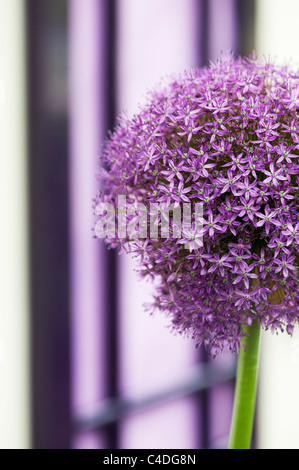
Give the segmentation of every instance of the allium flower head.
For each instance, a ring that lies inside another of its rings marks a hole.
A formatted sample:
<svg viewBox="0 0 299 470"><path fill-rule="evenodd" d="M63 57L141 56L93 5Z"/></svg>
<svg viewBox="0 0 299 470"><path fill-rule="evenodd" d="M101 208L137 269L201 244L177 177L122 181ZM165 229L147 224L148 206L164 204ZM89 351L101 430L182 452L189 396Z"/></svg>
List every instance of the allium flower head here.
<svg viewBox="0 0 299 470"><path fill-rule="evenodd" d="M257 319L263 327L274 330L286 328L290 334L299 318L298 246L299 242L299 116L299 74L286 67L258 61L255 57L235 60L232 55L226 54L207 68L189 70L163 88L150 93L148 101L132 119L120 118L118 125L107 141L103 153L103 192L96 197L96 204L104 201L116 208L120 197L126 196L126 211L117 211L118 231L106 240L113 247L119 246L139 256L142 276L149 276L157 280L157 290L152 306L170 316L175 329L193 337L199 344L204 343L215 355L225 347L238 351L243 334L243 325ZM191 225L186 231L165 209L183 208L184 203L192 208ZM202 216L202 238L200 243L193 227ZM138 217L138 203L149 210L143 214L143 224ZM194 206L202 204L202 214L194 214Z"/></svg>

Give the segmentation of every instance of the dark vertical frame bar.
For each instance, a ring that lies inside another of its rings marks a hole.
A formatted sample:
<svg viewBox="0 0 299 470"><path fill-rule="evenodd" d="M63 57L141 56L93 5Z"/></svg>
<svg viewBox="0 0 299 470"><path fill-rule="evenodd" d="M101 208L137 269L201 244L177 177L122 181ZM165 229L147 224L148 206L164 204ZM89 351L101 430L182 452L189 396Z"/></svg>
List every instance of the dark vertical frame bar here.
<svg viewBox="0 0 299 470"><path fill-rule="evenodd" d="M200 66L204 66L208 65L209 59L209 5L208 0L201 0L201 18L200 29L201 33L200 42ZM209 389L204 389L199 395L199 400L201 413L200 432L200 448L206 449L209 447L210 443L209 409L210 405L209 393ZM200 361L205 365L209 360L208 354L202 346L201 350Z"/></svg>
<svg viewBox="0 0 299 470"><path fill-rule="evenodd" d="M49 47L50 40L58 33L60 39L59 54L66 54L66 0L53 0L46 2L39 0L28 0L26 4L27 10L28 69L29 175L30 229L31 293L32 304L31 323L32 399L33 421L33 448L70 448L70 360L69 297L68 172L68 131L66 109L49 109L51 83L55 79L66 80L66 59L57 63L55 44Z"/></svg>
<svg viewBox="0 0 299 470"><path fill-rule="evenodd" d="M209 4L209 0L201 0L200 5L200 10L199 14L200 18L199 56L199 66L202 67L208 65L209 59ZM207 449L210 444L210 415L209 411L210 405L209 389L202 390L198 396L201 417L199 435L199 444L200 448ZM205 364L209 362L209 357L203 345L199 352L199 362Z"/></svg>
<svg viewBox="0 0 299 470"><path fill-rule="evenodd" d="M256 0L235 0L239 31L238 29L238 33L239 38L238 45L238 49L236 52L244 56L248 56L254 50L255 42L255 24Z"/></svg>
<svg viewBox="0 0 299 470"><path fill-rule="evenodd" d="M201 417L201 448L205 449L209 448L211 443L210 434L210 389L208 388L202 391L200 395ZM203 347L201 350L201 362L207 365L210 360L208 353Z"/></svg>
<svg viewBox="0 0 299 470"><path fill-rule="evenodd" d="M199 46L200 52L200 66L204 66L208 65L209 59L209 0L200 0L200 37L199 42L200 48Z"/></svg>
<svg viewBox="0 0 299 470"><path fill-rule="evenodd" d="M105 279L106 285L104 290L106 293L105 303L106 309L106 333L107 337L106 348L106 393L109 398L117 398L119 393L119 364L118 331L118 287L117 264L117 255L115 250L105 250ZM116 44L116 30L117 0L105 0L106 32L106 43L105 72L106 107L105 111L107 132L113 130L116 122L117 93L116 76L116 59L117 55ZM119 423L115 422L106 427L107 448L114 449L119 448Z"/></svg>

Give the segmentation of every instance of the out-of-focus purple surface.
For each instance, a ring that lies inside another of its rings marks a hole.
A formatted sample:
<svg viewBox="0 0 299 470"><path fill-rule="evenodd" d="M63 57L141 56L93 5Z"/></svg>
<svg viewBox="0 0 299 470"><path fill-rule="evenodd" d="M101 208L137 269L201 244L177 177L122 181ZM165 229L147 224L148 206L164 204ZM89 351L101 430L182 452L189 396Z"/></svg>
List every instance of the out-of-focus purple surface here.
<svg viewBox="0 0 299 470"><path fill-rule="evenodd" d="M102 264L102 255L104 247L92 237L92 229L95 223L92 208L92 201L98 188L96 173L98 169L100 149L104 136L104 119L103 112L104 88L102 68L104 64L104 55L103 30L104 26L103 3L93 0L72 0L69 4L69 44L70 116L70 176L71 218L70 222L71 248L71 300L72 322L72 375L73 379L72 396L72 410L88 410L104 397L104 329L103 280L104 272ZM90 432L77 437L74 443L75 447L102 447L103 443L98 434Z"/></svg>
<svg viewBox="0 0 299 470"><path fill-rule="evenodd" d="M130 115L138 110L138 103L142 102L145 92L153 87L165 76L182 72L187 68L198 63L199 48L194 39L197 37L196 27L197 7L195 0L146 0L141 2L137 0L119 1L118 22L118 110L125 109ZM166 327L167 322L160 316L151 317L144 311L143 303L151 299L152 286L138 280L134 271L134 264L129 256L120 256L120 301L121 331L120 335L121 347L121 388L125 394L136 396L147 395L159 388L166 386L196 360L196 352L194 346L189 340L172 335ZM193 399L189 398L158 408L151 412L125 420L121 428L121 441L124 448L138 446L175 447L195 447L197 438L196 431L197 407Z"/></svg>
<svg viewBox="0 0 299 470"><path fill-rule="evenodd" d="M237 19L236 4L235 0L208 0L210 9L208 29L209 33L209 58L214 61L222 52L228 50L236 50L238 46L237 27Z"/></svg>

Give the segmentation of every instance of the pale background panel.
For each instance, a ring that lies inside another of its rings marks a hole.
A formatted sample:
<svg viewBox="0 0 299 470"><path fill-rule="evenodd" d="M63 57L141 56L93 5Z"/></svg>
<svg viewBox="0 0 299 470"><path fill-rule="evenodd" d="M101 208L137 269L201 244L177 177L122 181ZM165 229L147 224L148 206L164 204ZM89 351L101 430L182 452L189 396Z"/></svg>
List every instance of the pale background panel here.
<svg viewBox="0 0 299 470"><path fill-rule="evenodd" d="M298 19L299 9L299 2L296 0L256 0L257 7L256 24L256 48L258 53L262 55L274 57L283 63L293 63L298 65L299 61L299 51L298 47L299 39Z"/></svg>
<svg viewBox="0 0 299 470"><path fill-rule="evenodd" d="M260 448L299 448L299 354L299 332L297 328L292 339L286 334L273 335L269 332L263 334L262 343L258 411L258 444ZM259 55L274 58L281 63L299 64L299 31L298 27L299 7L299 0L257 0L256 49Z"/></svg>
<svg viewBox="0 0 299 470"><path fill-rule="evenodd" d="M0 159L1 163L0 174L1 227L0 234L0 395L0 448L26 448L30 446L30 436L29 363L28 293L27 232L26 141L25 98L25 36L24 29L25 19L24 2L19 0L0 0Z"/></svg>

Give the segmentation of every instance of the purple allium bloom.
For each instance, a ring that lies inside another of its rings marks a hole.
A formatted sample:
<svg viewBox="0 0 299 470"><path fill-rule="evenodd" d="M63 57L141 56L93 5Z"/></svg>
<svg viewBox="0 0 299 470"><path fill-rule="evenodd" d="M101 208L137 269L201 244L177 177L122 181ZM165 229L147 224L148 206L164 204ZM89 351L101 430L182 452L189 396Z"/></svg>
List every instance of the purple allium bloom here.
<svg viewBox="0 0 299 470"><path fill-rule="evenodd" d="M110 246L124 248L140 258L140 275L156 279L158 286L152 307L169 315L176 330L193 337L198 344L204 343L214 355L227 346L236 352L244 335L243 326L257 319L264 328L285 329L290 333L299 319L299 278L298 274L299 226L299 130L299 74L287 67L258 61L255 57L237 60L230 54L225 54L221 59L202 69L191 69L162 88L151 93L146 104L132 119L122 117L113 133L108 137L103 154L103 195L99 194L95 201L95 206L103 200L117 207L118 195L133 196L149 209L149 217L156 207L182 208L185 203L203 203L203 245L193 237L193 227L182 234L182 238L171 236L179 230L173 217L166 217L171 226L168 234L163 237L164 229L157 229L155 238L151 237L149 228L147 237L137 243L128 237L106 239ZM158 226L163 218L158 210L153 218ZM189 249L183 244L189 241L192 245Z"/></svg>

